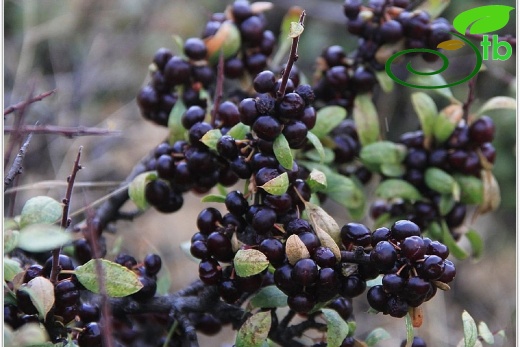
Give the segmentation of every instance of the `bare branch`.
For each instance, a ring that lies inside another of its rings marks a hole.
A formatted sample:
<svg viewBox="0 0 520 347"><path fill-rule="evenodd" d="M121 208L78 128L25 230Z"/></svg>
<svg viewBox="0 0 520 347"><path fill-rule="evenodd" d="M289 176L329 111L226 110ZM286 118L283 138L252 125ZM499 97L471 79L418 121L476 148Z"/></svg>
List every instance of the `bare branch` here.
<svg viewBox="0 0 520 347"><path fill-rule="evenodd" d="M8 107L4 109L4 116L13 112L24 108L28 105L38 101L40 101L49 96L53 95L56 91L56 89L53 89L53 90L41 93L41 94L28 100L9 106Z"/></svg>
<svg viewBox="0 0 520 347"><path fill-rule="evenodd" d="M22 173L22 163L26 153L27 149L32 137L32 133L30 133L26 140L20 149L7 175L4 180L4 193L6 188L10 186L16 176Z"/></svg>
<svg viewBox="0 0 520 347"><path fill-rule="evenodd" d="M121 134L121 131L115 131L102 128L77 126L79 127L66 127L51 125L40 126L36 125L26 125L21 127L17 130L10 126L4 126L4 133L11 133L17 131L20 133L49 134L53 134L62 135L71 138L79 136L96 136L119 135Z"/></svg>

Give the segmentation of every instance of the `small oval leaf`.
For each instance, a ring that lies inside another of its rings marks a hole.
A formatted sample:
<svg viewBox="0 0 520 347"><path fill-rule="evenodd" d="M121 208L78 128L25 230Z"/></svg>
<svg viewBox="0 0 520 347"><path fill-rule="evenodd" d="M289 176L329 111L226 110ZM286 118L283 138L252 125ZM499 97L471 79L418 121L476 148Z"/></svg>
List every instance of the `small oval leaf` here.
<svg viewBox="0 0 520 347"><path fill-rule="evenodd" d="M353 115L360 141L363 146L373 143L379 140L380 136L380 130L379 117L375 106L372 100L372 95L368 93L356 95L354 102Z"/></svg>
<svg viewBox="0 0 520 347"><path fill-rule="evenodd" d="M320 159L318 162L323 163L325 159L325 151L323 145L319 139L314 133L310 132L307 133L307 138L312 144L319 155Z"/></svg>
<svg viewBox="0 0 520 347"><path fill-rule="evenodd" d="M509 97L502 96L498 96L490 99L483 105L481 107L478 112L479 116L488 111L490 111L500 109L505 109L516 110L517 106L517 102L516 99Z"/></svg>
<svg viewBox="0 0 520 347"><path fill-rule="evenodd" d="M287 35L291 38L295 38L298 37L302 34L304 30L304 26L301 23L297 22L291 22L289 33L289 35Z"/></svg>
<svg viewBox="0 0 520 347"><path fill-rule="evenodd" d="M506 26L509 21L510 13L514 8L514 7L502 5L488 5L484 6L481 6L467 10L457 15L453 21L453 28L463 35L469 30L469 34L484 34L496 31Z"/></svg>
<svg viewBox="0 0 520 347"><path fill-rule="evenodd" d="M270 194L275 195L280 195L284 194L287 190L289 186L289 181L287 172L285 172L280 175L270 180L263 185L258 187L263 189Z"/></svg>
<svg viewBox="0 0 520 347"><path fill-rule="evenodd" d="M389 179L380 183L375 192L376 196L383 198L383 199L400 198L411 201L416 201L421 199L422 197L421 193L412 185L406 181L399 179Z"/></svg>
<svg viewBox="0 0 520 347"><path fill-rule="evenodd" d="M347 336L349 332L349 326L345 321L335 310L331 309L322 309L322 312L327 322L327 347L340 347L343 341Z"/></svg>
<svg viewBox="0 0 520 347"><path fill-rule="evenodd" d="M20 273L24 271L21 267L20 263L12 259L4 257L4 267L3 265L4 273L4 280L7 281L12 281L15 277L15 276Z"/></svg>
<svg viewBox="0 0 520 347"><path fill-rule="evenodd" d="M375 346L381 341L391 338L390 334L384 329L382 328L376 328L369 333L365 340L365 344L366 343L368 347L373 347Z"/></svg>
<svg viewBox="0 0 520 347"><path fill-rule="evenodd" d="M438 48L446 50L451 50L449 51L457 50L465 46L465 44L463 41L455 39L451 39L451 40L444 41L438 44L437 47Z"/></svg>
<svg viewBox="0 0 520 347"><path fill-rule="evenodd" d="M478 333L476 324L474 320L471 316L466 310L462 314L462 319L464 335L464 346L467 347L474 347L476 342L477 342L478 337Z"/></svg>
<svg viewBox="0 0 520 347"><path fill-rule="evenodd" d="M338 106L326 106L317 111L317 117L315 127L310 131L320 139L324 137L332 130L341 123L341 121L345 119L347 115L347 112L345 108Z"/></svg>
<svg viewBox="0 0 520 347"><path fill-rule="evenodd" d="M251 299L250 304L253 308L270 308L283 307L287 306L287 295L282 292L279 288L274 285L270 285L259 290Z"/></svg>
<svg viewBox="0 0 520 347"><path fill-rule="evenodd" d="M324 173L316 169L312 169L311 173L310 173L308 178L306 181L310 188L312 193L325 190L327 187L327 181L326 177Z"/></svg>
<svg viewBox="0 0 520 347"><path fill-rule="evenodd" d="M221 50L222 51L225 59L232 57L238 52L241 44L241 40L240 31L234 23L230 21L226 21L221 24L215 35L209 37L204 40L207 48L207 52L208 59L212 65L215 65L218 61Z"/></svg>
<svg viewBox="0 0 520 347"><path fill-rule="evenodd" d="M21 230L18 243L18 247L29 252L40 252L49 251L61 247L72 240L71 235L56 225L44 224L32 224Z"/></svg>
<svg viewBox="0 0 520 347"><path fill-rule="evenodd" d="M338 262L341 261L341 253L340 249L338 245L330 235L318 226L315 226L315 232L317 236L320 241L321 246L326 247L327 247L332 251L336 258Z"/></svg>
<svg viewBox="0 0 520 347"><path fill-rule="evenodd" d="M26 201L22 209L19 224L21 229L31 224L53 224L60 220L63 210L62 204L52 198L45 196L37 196Z"/></svg>
<svg viewBox="0 0 520 347"><path fill-rule="evenodd" d="M206 203L210 202L223 203L225 202L226 196L222 195L214 194L208 194L201 199L201 202Z"/></svg>
<svg viewBox="0 0 520 347"><path fill-rule="evenodd" d="M11 251L17 247L19 239L19 231L17 230L5 230L4 228L4 254L11 252Z"/></svg>
<svg viewBox="0 0 520 347"><path fill-rule="evenodd" d="M490 330L486 323L481 321L478 325L478 333L481 338L488 344L494 344L494 338L493 334Z"/></svg>
<svg viewBox="0 0 520 347"><path fill-rule="evenodd" d="M216 146L218 141L222 136L220 129L211 129L213 130L209 130L205 135L204 133L203 137L199 140L203 143L209 148L215 150L216 150Z"/></svg>
<svg viewBox="0 0 520 347"><path fill-rule="evenodd" d="M46 278L42 276L38 276L27 283L26 286L22 286L21 290L26 291L29 295L33 304L38 311L40 318L43 318L45 320L47 313L51 310L53 306L55 301L54 290L54 285Z"/></svg>
<svg viewBox="0 0 520 347"><path fill-rule="evenodd" d="M172 144L179 140L184 140L187 132L185 128L183 127L181 119L186 110L186 106L182 100L182 98L178 98L175 104L170 112L168 119L168 128L170 132L169 137L169 142Z"/></svg>
<svg viewBox="0 0 520 347"><path fill-rule="evenodd" d="M468 253L458 245L450 231L449 228L444 220L442 220L440 224L442 229L443 234L442 235L442 241L448 248L451 254L456 258L460 260L466 259L468 257Z"/></svg>
<svg viewBox="0 0 520 347"><path fill-rule="evenodd" d="M466 204L481 204L483 201L483 194L484 190L482 181L478 178L473 176L468 176L457 174L453 176L458 183L461 189L461 193L460 202Z"/></svg>
<svg viewBox="0 0 520 347"><path fill-rule="evenodd" d="M369 165L374 164L378 165L385 164L397 164L401 163L404 159L406 155L406 148L404 145L388 141L380 141L365 146L361 149L360 153L360 157L363 163L365 163Z"/></svg>
<svg viewBox="0 0 520 347"><path fill-rule="evenodd" d="M292 235L287 238L285 245L285 248L288 261L293 266L298 260L303 259L310 258L310 254L307 248L301 239L296 235Z"/></svg>
<svg viewBox="0 0 520 347"><path fill-rule="evenodd" d="M482 256L484 248L484 242L481 236L475 230L471 229L463 235L468 239L472 249L472 254L473 258L477 259L477 260Z"/></svg>
<svg viewBox="0 0 520 347"><path fill-rule="evenodd" d="M240 328L237 334L235 343L236 347L263 347L267 339L268 334L271 327L271 311L265 311L263 312L259 312L248 318Z"/></svg>
<svg viewBox="0 0 520 347"><path fill-rule="evenodd" d="M145 197L145 189L147 184L151 181L156 180L158 176L156 171L149 171L151 172L146 172L139 175L135 177L129 185L128 189L128 193L130 198L139 209L143 210L148 207L148 203Z"/></svg>
<svg viewBox="0 0 520 347"><path fill-rule="evenodd" d="M334 218L327 213L324 209L317 205L310 203L306 203L306 210L309 216L311 223L315 229L320 228L329 235L330 235L336 244L341 244L340 228Z"/></svg>
<svg viewBox="0 0 520 347"><path fill-rule="evenodd" d="M76 269L75 274L82 285L89 290L95 293L100 293L100 292L96 261L101 262L102 272L103 272L106 294L111 297L124 297L138 292L144 285L140 282L136 273L123 266L105 259L92 259Z"/></svg>
<svg viewBox="0 0 520 347"><path fill-rule="evenodd" d="M287 170L291 170L293 166L293 157L291 149L287 140L283 134L279 134L276 138L273 143L273 149L275 156L280 164Z"/></svg>
<svg viewBox="0 0 520 347"><path fill-rule="evenodd" d="M229 130L226 134L232 137L236 140L241 140L245 139L246 135L246 134L250 132L250 127L240 122L239 122L230 129Z"/></svg>
<svg viewBox="0 0 520 347"><path fill-rule="evenodd" d="M260 251L253 249L248 249L244 250L240 250L236 253L233 261L235 270L237 275L241 277L247 277L255 275L260 273L265 270L269 266L269 262L265 254Z"/></svg>
<svg viewBox="0 0 520 347"><path fill-rule="evenodd" d="M412 93L411 99L412 103L414 109L417 114L421 124L421 128L423 132L426 139L432 138L433 130L435 119L438 114L438 110L436 105L432 98L427 94L422 92Z"/></svg>
<svg viewBox="0 0 520 347"><path fill-rule="evenodd" d="M438 168L430 167L425 171L424 178L426 185L431 189L441 194L451 194L456 202L460 199L460 187L454 178L450 175L444 171Z"/></svg>

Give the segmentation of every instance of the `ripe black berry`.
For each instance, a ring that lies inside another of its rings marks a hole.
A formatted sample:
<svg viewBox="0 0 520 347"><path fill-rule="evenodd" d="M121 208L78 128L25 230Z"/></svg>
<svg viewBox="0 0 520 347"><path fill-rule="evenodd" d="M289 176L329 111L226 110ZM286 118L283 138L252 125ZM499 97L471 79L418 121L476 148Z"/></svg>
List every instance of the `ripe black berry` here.
<svg viewBox="0 0 520 347"><path fill-rule="evenodd" d="M153 276L157 274L160 270L161 269L162 261L160 256L156 254L148 254L144 259L144 265L146 273L149 276Z"/></svg>
<svg viewBox="0 0 520 347"><path fill-rule="evenodd" d="M308 286L314 284L318 278L319 272L316 264L314 260L306 258L307 259L301 259L297 261L291 273L291 277L295 282L304 286Z"/></svg>
<svg viewBox="0 0 520 347"><path fill-rule="evenodd" d="M400 220L395 222L391 228L391 233L392 237L399 241L411 236L420 236L421 232L417 224L407 220Z"/></svg>
<svg viewBox="0 0 520 347"><path fill-rule="evenodd" d="M102 347L102 340L101 329L98 323L94 322L91 322L86 324L82 331L78 334L78 343L79 347Z"/></svg>

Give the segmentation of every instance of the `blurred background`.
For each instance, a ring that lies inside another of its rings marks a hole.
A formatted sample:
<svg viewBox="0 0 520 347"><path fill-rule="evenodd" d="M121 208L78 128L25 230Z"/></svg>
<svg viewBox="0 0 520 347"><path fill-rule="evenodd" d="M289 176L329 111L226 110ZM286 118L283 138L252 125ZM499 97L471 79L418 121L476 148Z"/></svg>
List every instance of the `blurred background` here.
<svg viewBox="0 0 520 347"><path fill-rule="evenodd" d="M147 83L148 67L156 50L162 46L176 50L172 37L173 33L183 38L198 36L211 13L222 12L231 1L189 0L63 0L17 1L5 0L4 5L4 108L45 91L57 89L55 94L31 106L25 114L24 124L95 127L118 131L117 135L68 138L57 135L36 135L32 139L18 184L30 188L4 197L4 213L19 213L24 202L31 197L45 194L60 200L65 194L65 182L79 148L83 145L82 162L84 169L79 172L77 181L95 183L88 187L75 187L71 212L104 196L130 172L135 163L167 136L167 130L143 120L134 99L140 88ZM516 338L516 248L516 159L515 114L510 111L494 111L489 114L497 125L495 145L498 154L494 172L501 187L502 203L496 212L480 218L471 225L484 237L485 251L481 260L456 262L458 274L451 291L439 294L425 306L425 322L417 333L432 346L455 346L462 337L461 313L465 309L478 321L486 321L492 331L505 330L509 341L503 345L512 347ZM170 278L169 291L176 291L197 278L197 264L189 260L179 246L195 232L195 219L202 208L209 206L200 202L201 197L188 193L182 213L164 215L150 209L133 222L117 222L117 234L107 234L109 250L116 247L141 259L149 252L159 252L165 265L160 274ZM305 32L300 42L298 67L311 79L316 56L327 46L338 43L350 51L356 47L356 40L347 34L341 1L281 0L275 2L274 9L266 13L270 29L278 33L280 20L290 6L297 4L307 10ZM500 95L516 97L516 54L509 61L485 61L486 70L479 74L473 111L490 97ZM392 94L375 93L381 116L388 116L391 132L384 136L394 140L403 132L416 129L417 121L409 100L412 89L397 86ZM392 339L380 343L381 346L398 346L406 334L403 320L366 313L368 306L363 298L355 299L357 337L364 338L374 327L381 326L390 332ZM443 15L451 22L457 14L471 8L497 2L483 1L453 1ZM232 330L224 329L216 338L201 336L201 346L230 346L234 340ZM328 205L341 225L349 220L345 212L336 206ZM468 91L467 84L453 87L454 95L464 102ZM497 34L517 34L513 13L510 23ZM5 126L11 126L15 117L11 114L4 118ZM500 0L500 4L515 6L514 0ZM4 132L4 149L9 139L8 134ZM79 215L72 223L80 222L83 216ZM52 182L33 186L42 180Z"/></svg>

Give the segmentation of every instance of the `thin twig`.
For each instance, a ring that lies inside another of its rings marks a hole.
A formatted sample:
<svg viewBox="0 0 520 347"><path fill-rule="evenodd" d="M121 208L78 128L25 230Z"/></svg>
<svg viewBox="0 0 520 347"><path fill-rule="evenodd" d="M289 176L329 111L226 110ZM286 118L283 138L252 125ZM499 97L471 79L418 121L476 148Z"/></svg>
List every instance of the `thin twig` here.
<svg viewBox="0 0 520 347"><path fill-rule="evenodd" d="M53 89L53 90L45 92L42 93L37 96L25 101L9 106L8 107L4 109L4 116L13 112L24 108L28 105L38 101L40 101L49 96L53 95L56 91L56 89Z"/></svg>
<svg viewBox="0 0 520 347"><path fill-rule="evenodd" d="M222 49L219 55L219 59L217 71L216 89L215 91L213 108L211 112L211 126L215 128L218 110L223 96L224 72L224 57Z"/></svg>
<svg viewBox="0 0 520 347"><path fill-rule="evenodd" d="M22 146L19 151L7 175L4 180L4 193L6 188L10 186L16 176L22 173L22 163L26 153L27 149L32 137L32 133L30 133Z"/></svg>
<svg viewBox="0 0 520 347"><path fill-rule="evenodd" d="M68 214L73 187L77 172L82 168L80 162L82 147L80 147L75 161L73 167L71 175L67 179L68 184L66 193L65 197L62 201L63 205L63 210L61 223L61 227L65 229L69 226L70 222ZM51 282L56 283L58 278L58 274L60 269L59 262L59 256L61 251L60 247L52 251L52 267L50 277Z"/></svg>
<svg viewBox="0 0 520 347"><path fill-rule="evenodd" d="M96 136L119 135L121 134L121 131L115 131L102 128L77 126L79 127L66 127L51 125L44 125L40 126L36 125L26 125L21 127L17 130L13 127L9 126L4 126L4 133L11 133L15 131L22 133L47 134L55 134L65 136L69 138L80 136Z"/></svg>
<svg viewBox="0 0 520 347"><path fill-rule="evenodd" d="M475 93L477 77L479 75L475 75L468 83L468 87L469 89L467 99L465 103L464 103L462 107L463 111L463 118L466 122L468 121L469 113L472 104L475 98Z"/></svg>
<svg viewBox="0 0 520 347"><path fill-rule="evenodd" d="M298 51L298 44L300 35L293 38L291 48L290 54L282 76L282 81L281 81L279 89L276 94L278 100L281 100L285 94L285 92L290 73L292 69L294 63L298 58L297 49ZM305 16L306 15L305 11L302 11L299 21L300 24L303 25Z"/></svg>

